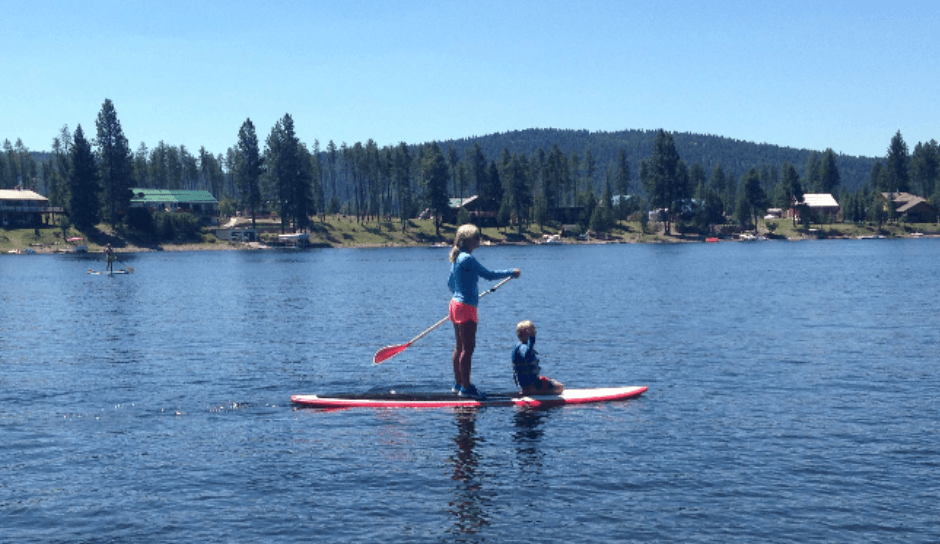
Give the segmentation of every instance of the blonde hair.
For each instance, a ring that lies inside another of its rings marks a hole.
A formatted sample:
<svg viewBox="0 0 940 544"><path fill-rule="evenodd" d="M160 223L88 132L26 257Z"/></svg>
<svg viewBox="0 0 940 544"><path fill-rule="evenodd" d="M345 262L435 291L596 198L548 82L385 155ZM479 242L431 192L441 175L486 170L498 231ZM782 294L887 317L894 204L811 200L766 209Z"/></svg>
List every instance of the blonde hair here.
<svg viewBox="0 0 940 544"><path fill-rule="evenodd" d="M460 226L457 230L455 235L454 244L449 257L450 262L455 262L461 250L465 250L466 242L471 239L480 237L480 233L479 228L475 225L469 223Z"/></svg>
<svg viewBox="0 0 940 544"><path fill-rule="evenodd" d="M521 339L523 335L529 336L528 332L534 324L529 320L523 320L518 323L516 329L517 336Z"/></svg>

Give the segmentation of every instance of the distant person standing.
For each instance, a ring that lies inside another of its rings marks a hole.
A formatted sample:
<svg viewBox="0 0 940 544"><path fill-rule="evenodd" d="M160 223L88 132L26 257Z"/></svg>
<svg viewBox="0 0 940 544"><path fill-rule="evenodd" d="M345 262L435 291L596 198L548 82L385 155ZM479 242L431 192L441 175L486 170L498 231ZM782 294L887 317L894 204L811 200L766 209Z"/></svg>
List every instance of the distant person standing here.
<svg viewBox="0 0 940 544"><path fill-rule="evenodd" d="M107 266L106 271L113 274L113 263L116 258L116 256L112 247L109 243L106 247L105 251L107 258Z"/></svg>
<svg viewBox="0 0 940 544"><path fill-rule="evenodd" d="M456 342L452 360L455 382L453 391L461 396L485 399L486 395L475 387L470 381L472 357L474 351L478 320L477 306L479 298L478 281L480 277L489 280L494 280L511 276L517 278L522 274L518 268L494 271L490 271L480 264L471 254L480 244L480 230L473 224L464 224L458 228L449 258L452 264L448 285L453 294L449 307L449 318L454 324Z"/></svg>

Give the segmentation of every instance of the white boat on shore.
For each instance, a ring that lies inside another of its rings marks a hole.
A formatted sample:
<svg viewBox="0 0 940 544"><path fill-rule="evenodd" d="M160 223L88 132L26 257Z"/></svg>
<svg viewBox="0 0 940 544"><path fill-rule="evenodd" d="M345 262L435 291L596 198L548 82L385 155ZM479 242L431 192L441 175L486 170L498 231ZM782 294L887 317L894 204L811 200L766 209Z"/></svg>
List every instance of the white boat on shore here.
<svg viewBox="0 0 940 544"><path fill-rule="evenodd" d="M309 242L309 233L293 233L291 234L282 234L278 235L278 244L280 245L292 247L305 247Z"/></svg>

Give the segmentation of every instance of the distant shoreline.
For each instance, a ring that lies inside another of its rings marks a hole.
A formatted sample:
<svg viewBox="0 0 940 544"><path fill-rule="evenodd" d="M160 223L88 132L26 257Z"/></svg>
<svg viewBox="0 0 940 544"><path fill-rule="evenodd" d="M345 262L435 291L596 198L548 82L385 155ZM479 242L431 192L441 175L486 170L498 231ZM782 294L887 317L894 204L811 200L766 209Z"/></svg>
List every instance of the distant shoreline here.
<svg viewBox="0 0 940 544"><path fill-rule="evenodd" d="M707 235L674 233L666 236L659 228L655 233L644 232L640 223L621 221L608 233L600 235L591 234L562 238L557 228L530 225L520 233L515 229L482 228L483 245L578 245L654 243L658 244L724 242L745 242L771 240L797 241L815 239L863 239L878 238L895 239L940 237L940 224L893 224L873 225L836 223L821 225L793 225L790 219L761 220L757 231ZM400 220L362 221L350 216L337 215L313 222L307 231L309 238L308 248L336 249L351 248L363 249L405 247L450 247L455 230L454 225L443 225L438 232L431 220L409 220L404 231ZM205 251L256 251L283 247L276 244L281 225L271 220L258 220L255 228L261 242L233 242L221 240L215 237L216 228L203 230L202 240L175 244L136 245L112 233L106 225L99 225L91 235L72 232L67 236L84 238L89 253L100 253L109 242L118 254L158 252ZM57 254L72 253L72 246L64 241L61 230L44 226L37 234L35 229L0 230L0 254ZM241 218L226 225L244 230L250 228L250 220Z"/></svg>

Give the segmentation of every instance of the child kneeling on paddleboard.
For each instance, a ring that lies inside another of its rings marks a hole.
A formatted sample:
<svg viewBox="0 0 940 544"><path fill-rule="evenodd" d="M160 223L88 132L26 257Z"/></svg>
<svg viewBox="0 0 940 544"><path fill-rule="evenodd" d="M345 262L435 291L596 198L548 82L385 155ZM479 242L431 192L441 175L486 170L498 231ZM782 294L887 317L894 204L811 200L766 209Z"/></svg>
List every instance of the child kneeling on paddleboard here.
<svg viewBox="0 0 940 544"><path fill-rule="evenodd" d="M521 393L525 395L546 395L559 394L564 391L564 384L540 375L540 364L534 347L536 336L536 327L531 321L525 320L517 324L516 332L520 343L513 349L512 358L515 382L521 389Z"/></svg>

